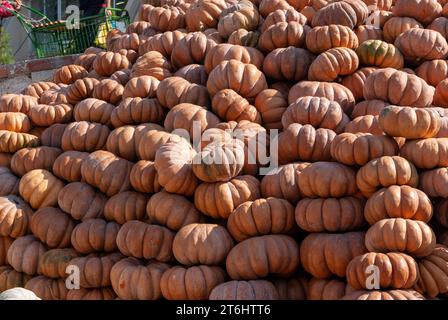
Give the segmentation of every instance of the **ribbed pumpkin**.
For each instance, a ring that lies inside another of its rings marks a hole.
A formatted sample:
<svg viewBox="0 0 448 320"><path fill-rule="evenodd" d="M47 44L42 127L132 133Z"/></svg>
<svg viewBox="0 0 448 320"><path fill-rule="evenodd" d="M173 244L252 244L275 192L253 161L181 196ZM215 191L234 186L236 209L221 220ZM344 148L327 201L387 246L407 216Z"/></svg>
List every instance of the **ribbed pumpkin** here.
<svg viewBox="0 0 448 320"><path fill-rule="evenodd" d="M340 300L346 293L348 291L346 282L338 279L322 279L312 278L308 284L307 300Z"/></svg>
<svg viewBox="0 0 448 320"><path fill-rule="evenodd" d="M418 266L420 274L416 288L420 292L430 297L435 297L441 294L445 294L447 291L447 281L446 276L448 272L447 266L448 256L448 250L445 246L437 245L430 255L418 261Z"/></svg>
<svg viewBox="0 0 448 320"><path fill-rule="evenodd" d="M177 41L184 37L185 33L179 30L173 31L167 31L163 33L156 34L140 44L138 51L141 56L151 51L155 51L159 53L164 57L169 58L171 55L173 48ZM160 56L152 54L147 56L158 56L160 59ZM170 63L166 59L166 67ZM141 73L145 70L141 69ZM158 78L160 81L160 75Z"/></svg>
<svg viewBox="0 0 448 320"><path fill-rule="evenodd" d="M16 175L21 176L32 170L37 169L44 169L50 171L56 159L63 151L57 148L42 146L44 147L30 148L25 148L20 150L15 153L11 159L11 169Z"/></svg>
<svg viewBox="0 0 448 320"><path fill-rule="evenodd" d="M424 257L430 254L436 245L436 239L433 230L425 223L421 221L399 218L392 218L388 219L384 219L377 222L367 231L365 239L365 244L368 250L374 252L393 252L397 251L406 253L414 257Z"/></svg>
<svg viewBox="0 0 448 320"><path fill-rule="evenodd" d="M404 59L402 54L395 46L386 42L379 40L367 40L360 45L356 50L356 54L358 55L360 64L368 66L376 66L381 68L385 68L389 67L397 69L403 68L404 63Z"/></svg>
<svg viewBox="0 0 448 320"><path fill-rule="evenodd" d="M297 47L302 47L305 45L306 35L309 30L310 30L308 26L305 26L298 22L294 21L288 22L279 22L268 27L261 35L259 39L258 46L260 49L266 52L270 52L278 48L285 48L290 46Z"/></svg>
<svg viewBox="0 0 448 320"><path fill-rule="evenodd" d="M363 209L364 202L358 198L352 197L345 197L341 198L322 198L314 199L306 198L299 201L295 209L295 219L300 228L309 232L344 232L359 229L365 224Z"/></svg>
<svg viewBox="0 0 448 320"><path fill-rule="evenodd" d="M20 179L11 172L9 168L5 167L0 167L0 176L2 183L0 186L0 196L17 195L19 194L19 185Z"/></svg>
<svg viewBox="0 0 448 320"><path fill-rule="evenodd" d="M54 175L65 180L70 182L81 181L81 168L82 162L90 155L86 152L72 151L68 151L59 155L55 160L53 164L52 170Z"/></svg>
<svg viewBox="0 0 448 320"><path fill-rule="evenodd" d="M31 122L27 115L17 112L2 112L0 115L0 130L3 130L26 133L30 131L31 127Z"/></svg>
<svg viewBox="0 0 448 320"><path fill-rule="evenodd" d="M364 210L364 215L369 224L372 225L383 219L390 218L400 218L418 220L428 223L432 216L432 205L430 200L426 194L418 189L405 185L399 186L393 185L387 188L383 188L374 193L367 201Z"/></svg>
<svg viewBox="0 0 448 320"><path fill-rule="evenodd" d="M35 106L39 103L36 98L31 96L19 94L5 94L0 97L0 112L19 112L27 114L31 108L31 107Z"/></svg>
<svg viewBox="0 0 448 320"><path fill-rule="evenodd" d="M162 187L159 185L157 172L155 168L154 162L150 161L142 160L134 164L130 173L130 183L133 189L139 192L148 193L155 193L161 191Z"/></svg>
<svg viewBox="0 0 448 320"><path fill-rule="evenodd" d="M439 168L422 172L420 176L420 183L419 188L424 192L430 197L442 197L444 198L448 197L448 191L447 187L448 183L448 168L444 167L445 168Z"/></svg>
<svg viewBox="0 0 448 320"><path fill-rule="evenodd" d="M192 4L187 10L185 14L185 20L186 26L189 31L199 31L203 30L207 28L212 28L216 27L221 13L227 6L227 3L223 0L201 0Z"/></svg>
<svg viewBox="0 0 448 320"><path fill-rule="evenodd" d="M311 22L313 27L326 25L337 24L347 26L352 29L356 26L361 25L367 17L369 12L367 6L364 2L360 1L352 0L345 0L331 3L319 10L313 18Z"/></svg>
<svg viewBox="0 0 448 320"><path fill-rule="evenodd" d="M191 64L178 69L174 74L174 76L183 78L191 83L193 83L201 85L206 86L207 78L208 78L207 74L203 65L195 64Z"/></svg>
<svg viewBox="0 0 448 320"><path fill-rule="evenodd" d="M139 77L135 77L131 79L125 84L123 95L123 99L128 98L133 98L137 97L144 98L152 98L156 96L157 89L159 85L160 81L156 78L151 76L141 76Z"/></svg>
<svg viewBox="0 0 448 320"><path fill-rule="evenodd" d="M9 242L6 237L17 238L23 236L29 232L29 225L31 218L33 214L33 210L20 198L14 195L7 195L9 196L0 197L0 235L2 238L2 249L4 249L3 246ZM0 263L1 261L4 259L0 259ZM6 257L6 251L5 254Z"/></svg>
<svg viewBox="0 0 448 320"><path fill-rule="evenodd" d="M352 49L356 49L359 45L357 35L348 27L343 25L333 24L322 26L317 26L313 28L307 33L306 38L306 45L309 51L317 54L328 50L332 48L340 47L344 47Z"/></svg>
<svg viewBox="0 0 448 320"><path fill-rule="evenodd" d="M105 101L114 105L116 105L122 100L122 96L124 91L124 87L118 82L114 80L108 79L104 79L96 86L91 97L101 100Z"/></svg>
<svg viewBox="0 0 448 320"><path fill-rule="evenodd" d="M35 147L39 146L40 142L39 137L26 133L20 133L9 131L4 130L0 130L0 152L4 152L13 153L23 148L30 147Z"/></svg>
<svg viewBox="0 0 448 320"><path fill-rule="evenodd" d="M2 292L0 295L0 299L5 300L5 296L9 293L11 293L11 288L14 292L19 287L23 288L26 284L32 277L24 273L19 272L15 271L12 267L6 265L2 265L0 268L0 292ZM15 299L18 297L14 294L13 299ZM26 289L21 289L24 290Z"/></svg>
<svg viewBox="0 0 448 320"><path fill-rule="evenodd" d="M287 98L279 90L273 89L267 89L260 92L257 96L254 103L255 107L260 114L262 119L263 125L266 129L281 129L282 125L281 121L283 113L285 112L288 105Z"/></svg>
<svg viewBox="0 0 448 320"><path fill-rule="evenodd" d="M223 38L227 38L236 30L242 28L250 31L256 29L260 21L260 17L258 11L253 4L249 4L248 1L234 4L226 9L221 13L217 28L220 36Z"/></svg>
<svg viewBox="0 0 448 320"><path fill-rule="evenodd" d="M110 132L109 128L107 126L97 123L91 123L84 121L78 122L73 122L67 125L64 131L62 138L62 149L65 151L73 150L80 151L92 152L96 150L100 150L104 148L108 137Z"/></svg>
<svg viewBox="0 0 448 320"><path fill-rule="evenodd" d="M254 122L261 123L261 117L257 110L254 106L250 105L248 101L244 98L239 95L234 91L230 89L223 89L218 92L213 98L212 103L212 110L223 119L227 121L237 121L246 120Z"/></svg>
<svg viewBox="0 0 448 320"><path fill-rule="evenodd" d="M42 255L39 260L39 269L41 274L49 278L65 278L67 275L66 270L69 265L71 260L80 256L73 248L66 248L64 249L53 249L49 250Z"/></svg>
<svg viewBox="0 0 448 320"><path fill-rule="evenodd" d="M361 116L370 115L375 116L379 115L382 109L388 105L389 104L381 100L372 99L374 100L368 100L360 102L356 104L351 115L352 118L354 119Z"/></svg>
<svg viewBox="0 0 448 320"><path fill-rule="evenodd" d="M41 169L36 169L27 173L20 179L19 190L21 197L31 205L31 207L35 209L54 206L57 204L57 199L59 191L64 187L64 183L53 175L51 172Z"/></svg>
<svg viewBox="0 0 448 320"><path fill-rule="evenodd" d="M66 84L70 84L74 82L79 79L86 77L88 74L87 70L85 69L81 66L72 64L73 65L67 65L60 68L56 71L53 77L54 82L57 84L61 83Z"/></svg>
<svg viewBox="0 0 448 320"><path fill-rule="evenodd" d="M45 246L36 238L32 235L25 235L15 240L10 246L8 250L7 259L8 264L13 267L15 271L24 273L28 275L36 275L39 271L38 267L38 263L40 258L47 250Z"/></svg>
<svg viewBox="0 0 448 320"><path fill-rule="evenodd" d="M69 291L64 280L62 279L54 279L48 278L44 276L38 276L31 279L26 283L25 288L33 292L40 298L43 300L66 300Z"/></svg>
<svg viewBox="0 0 448 320"><path fill-rule="evenodd" d="M276 288L271 282L264 280L252 280L248 281L231 281L223 283L215 287L210 294L209 300L274 300L278 299L278 293Z"/></svg>
<svg viewBox="0 0 448 320"><path fill-rule="evenodd" d="M423 28L422 24L413 18L409 17L400 17L394 16L388 20L384 25L383 30L384 40L390 43L394 43L397 37L404 32L410 29L415 28Z"/></svg>
<svg viewBox="0 0 448 320"><path fill-rule="evenodd" d="M200 32L192 32L194 33L189 33L177 41L174 45L171 54L171 63L173 67L177 68L177 69L187 65L197 63L202 64L207 54L216 43L212 40L208 38L204 33Z"/></svg>
<svg viewBox="0 0 448 320"><path fill-rule="evenodd" d="M110 125L111 121L111 117L112 111L116 108L113 104L108 103L104 101L93 98L88 98L77 103L74 109L73 115L75 120L79 122L84 121L98 123L106 125Z"/></svg>
<svg viewBox="0 0 448 320"><path fill-rule="evenodd" d="M330 49L320 54L310 65L308 75L308 79L312 81L333 81L340 76L349 75L356 71L359 65L359 60L356 52L348 48L339 47Z"/></svg>
<svg viewBox="0 0 448 320"><path fill-rule="evenodd" d="M414 290L405 290L395 289L397 290L377 291L366 290L354 291L348 294L341 298L341 300L425 300L424 296L423 296Z"/></svg>
<svg viewBox="0 0 448 320"><path fill-rule="evenodd" d="M429 139L413 140L409 141L404 144L400 150L400 155L410 161L418 168L426 169L430 169L438 167L444 167L448 166L448 138L427 138Z"/></svg>
<svg viewBox="0 0 448 320"><path fill-rule="evenodd" d="M446 92L448 85L448 81L445 79L438 84L437 84L435 92L433 101L434 105L441 107L448 107L448 96Z"/></svg>
<svg viewBox="0 0 448 320"><path fill-rule="evenodd" d="M313 61L314 56L305 49L290 46L288 47L275 49L266 56L263 63L263 71L267 77L271 78L278 81L293 81L297 82L306 78Z"/></svg>
<svg viewBox="0 0 448 320"><path fill-rule="evenodd" d="M201 106L207 107L210 105L210 101L208 93L206 87L198 84L191 83L184 79L180 77L170 77L161 81L157 89L157 97L161 105L169 109L171 109L177 105L183 103L189 103Z"/></svg>
<svg viewBox="0 0 448 320"><path fill-rule="evenodd" d="M145 216L146 210L146 206L148 199L146 195L133 191L127 191L116 194L108 199L104 206L104 216L107 220L114 221L120 224L124 224L128 221L135 220L142 220Z"/></svg>
<svg viewBox="0 0 448 320"><path fill-rule="evenodd" d="M239 280L253 280L266 277L270 274L282 276L288 276L295 272L299 265L299 247L295 240L288 236L284 235L265 235L258 237L253 237L243 241L236 245L228 254L226 261L226 268L229 275L232 279ZM266 259L260 260L255 258L262 256Z"/></svg>
<svg viewBox="0 0 448 320"><path fill-rule="evenodd" d="M121 226L114 222L107 222L102 219L89 219L77 225L73 230L71 237L71 244L76 251L83 254L87 254L97 252L113 252L117 251L117 244L116 240L120 227Z"/></svg>
<svg viewBox="0 0 448 320"><path fill-rule="evenodd" d="M103 76L111 76L115 72L122 69L127 69L130 65L130 63L126 56L122 55L119 53L112 52L102 52L98 53L93 63L93 68L98 75Z"/></svg>
<svg viewBox="0 0 448 320"><path fill-rule="evenodd" d="M402 0L396 0L392 11L395 16L405 16L412 17L424 24L428 24L432 22L436 17L440 15L442 11L442 7L438 1L430 0L408 0L410 1Z"/></svg>
<svg viewBox="0 0 448 320"><path fill-rule="evenodd" d="M364 100L363 91L365 82L368 76L379 68L373 67L365 67L359 69L350 75L343 78L341 83L351 91L356 101Z"/></svg>

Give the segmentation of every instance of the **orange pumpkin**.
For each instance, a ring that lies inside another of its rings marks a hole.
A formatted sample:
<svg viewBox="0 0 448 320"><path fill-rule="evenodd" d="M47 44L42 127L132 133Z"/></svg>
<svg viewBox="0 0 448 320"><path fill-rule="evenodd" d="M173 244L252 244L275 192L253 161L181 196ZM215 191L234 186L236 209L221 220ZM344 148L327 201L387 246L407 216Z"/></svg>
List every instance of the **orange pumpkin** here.
<svg viewBox="0 0 448 320"><path fill-rule="evenodd" d="M40 298L43 300L66 300L68 295L69 291L64 280L62 279L54 279L48 278L44 276L36 276L28 281L25 286L25 288L33 292Z"/></svg>
<svg viewBox="0 0 448 320"><path fill-rule="evenodd" d="M70 123L65 129L62 138L62 149L65 151L74 150L91 152L97 150L103 149L105 147L107 138L109 135L110 131L108 127L104 125L97 123L91 123L84 121Z"/></svg>
<svg viewBox="0 0 448 320"><path fill-rule="evenodd" d="M137 192L131 191L126 191L117 194L108 199L104 206L104 217L108 220L114 221L120 224L123 224L131 220L141 220L145 217L146 209L146 205L148 201L148 197L144 195Z"/></svg>
<svg viewBox="0 0 448 320"><path fill-rule="evenodd" d="M278 299L278 293L276 288L270 281L263 280L237 281L233 281L225 282L215 287L211 292L209 298L211 300L274 300Z"/></svg>
<svg viewBox="0 0 448 320"><path fill-rule="evenodd" d="M67 88L66 94L67 100L70 104L74 105L83 100L92 96L95 86L99 84L99 80L92 78L87 77L85 78L76 80L73 84L69 85Z"/></svg>
<svg viewBox="0 0 448 320"><path fill-rule="evenodd" d="M432 298L447 292L446 283L446 276L448 272L446 264L448 260L448 250L445 246L437 245L430 255L418 261L418 266L420 275L416 286L416 290Z"/></svg>
<svg viewBox="0 0 448 320"><path fill-rule="evenodd" d="M15 271L24 273L31 276L36 274L40 271L38 268L38 263L40 258L47 250L45 246L36 238L32 235L25 235L13 241L8 250L7 259L8 264L13 267Z"/></svg>
<svg viewBox="0 0 448 320"><path fill-rule="evenodd" d="M230 89L223 89L216 93L212 101L212 110L223 119L227 121L236 121L247 120L253 122L261 123L261 117L257 110L254 106L250 105L248 101L244 98L239 95L234 91Z"/></svg>
<svg viewBox="0 0 448 320"><path fill-rule="evenodd" d="M396 0L392 11L395 16L403 16L412 17L424 24L428 24L432 22L436 18L441 15L442 11L442 7L437 1L431 0L408 0L410 1L402 0Z"/></svg>
<svg viewBox="0 0 448 320"><path fill-rule="evenodd" d="M204 86L188 82L188 81L180 77L169 77L160 82L157 91L157 98L161 105L169 109L171 109L177 105L183 103L189 103L197 105L206 107L210 105L210 101L208 93L206 87Z"/></svg>
<svg viewBox="0 0 448 320"><path fill-rule="evenodd" d="M148 9L143 11L141 18L145 21L149 22L152 28L156 29L163 32L183 28L185 25L185 21L184 16L185 14L183 10L177 7L167 5L163 7L152 7Z"/></svg>
<svg viewBox="0 0 448 320"><path fill-rule="evenodd" d="M153 98L156 96L156 92L160 82L159 80L151 76L141 76L139 77L135 77L129 80L125 85L123 95L123 99L128 98L140 97L141 98Z"/></svg>
<svg viewBox="0 0 448 320"><path fill-rule="evenodd" d="M63 151L57 148L48 147L42 146L44 147L30 148L25 148L20 150L15 153L11 159L11 169L16 175L21 176L32 170L37 169L44 169L50 171L56 159Z"/></svg>
<svg viewBox="0 0 448 320"><path fill-rule="evenodd" d="M106 79L99 82L99 84L95 88L91 97L108 102L114 105L116 105L122 100L122 96L124 91L124 87L116 81L110 79Z"/></svg>
<svg viewBox="0 0 448 320"><path fill-rule="evenodd" d="M60 68L56 71L53 78L54 82L58 84L61 83L66 84L70 84L74 82L79 79L85 78L88 74L87 70L83 68L84 67L77 65L73 64L71 65L67 65Z"/></svg>
<svg viewBox="0 0 448 320"><path fill-rule="evenodd" d="M19 112L27 114L32 107L38 104L37 98L31 96L19 94L5 94L0 97L0 112Z"/></svg>
<svg viewBox="0 0 448 320"><path fill-rule="evenodd" d="M348 27L343 25L333 24L328 25L314 27L307 33L306 38L306 45L309 51L318 54L326 51L332 48L340 47L344 47L349 48L355 50L359 46L358 39L355 33Z"/></svg>
<svg viewBox="0 0 448 320"><path fill-rule="evenodd" d="M205 70L205 66L197 64L192 64L183 67L177 70L174 74L175 77L179 77L183 78L189 82L204 86L206 86L207 78L208 78L207 74Z"/></svg>
<svg viewBox="0 0 448 320"><path fill-rule="evenodd" d="M52 169L53 173L58 177L70 182L81 181L81 168L82 162L86 159L89 154L84 152L74 151L68 151L59 155L55 160Z"/></svg>
<svg viewBox="0 0 448 320"><path fill-rule="evenodd" d="M17 238L23 236L28 233L30 220L33 214L33 210L20 198L14 195L7 195L9 196L0 197L0 235L2 238L2 252L5 245L9 243L6 237ZM6 250L5 251L5 257L6 255Z"/></svg>
<svg viewBox="0 0 448 320"><path fill-rule="evenodd" d="M358 68L359 64L359 60L356 52L348 48L339 47L330 49L322 53L313 61L309 67L308 75L308 79L314 81L334 81L340 76L349 75L355 72Z"/></svg>
<svg viewBox="0 0 448 320"><path fill-rule="evenodd" d="M2 112L0 115L0 130L4 130L16 132L21 132L26 133L30 131L31 127L31 122L27 115L17 112Z"/></svg>
<svg viewBox="0 0 448 320"><path fill-rule="evenodd" d="M207 53L205 59L204 64L206 72L209 73L217 66L223 61L228 61L234 59L246 64L252 64L261 70L264 58L262 53L256 49L249 47L245 47L238 45L234 45L226 43L222 43L212 47Z"/></svg>
<svg viewBox="0 0 448 320"><path fill-rule="evenodd" d="M30 134L13 132L12 131L0 130L0 152L5 152L14 153L19 150L23 148L30 147L36 147L41 143L38 137Z"/></svg>
<svg viewBox="0 0 448 320"><path fill-rule="evenodd" d="M180 30L176 30L172 31L167 31L163 33L159 33L151 37L145 41L140 44L138 51L141 56L151 51L156 51L166 58L170 58L174 45L182 38L186 35L185 33ZM155 56L154 54L150 56Z"/></svg>
<svg viewBox="0 0 448 320"><path fill-rule="evenodd" d="M355 0L344 0L340 1L334 2L325 6L316 13L311 22L313 27L326 25L337 24L347 26L352 29L356 26L360 25L364 22L367 17L369 13L367 6L364 2Z"/></svg>
<svg viewBox="0 0 448 320"><path fill-rule="evenodd" d="M158 80L162 80L167 77L171 76L171 71L172 67L169 61L160 53L156 51L150 51L142 55L141 55L133 65L131 74L131 78L147 75L148 76L152 76L158 79Z"/></svg>
<svg viewBox="0 0 448 320"><path fill-rule="evenodd" d="M416 75L425 80L428 84L432 86L437 87L437 85L448 77L448 62L445 60L435 59L437 60L426 61L422 63L419 67L415 69Z"/></svg>
<svg viewBox="0 0 448 320"><path fill-rule="evenodd" d="M217 26L220 14L227 6L226 1L222 0L199 0L201 1L194 2L187 10L185 14L185 20L186 26L189 31L202 31L208 28L213 28Z"/></svg>
<svg viewBox="0 0 448 320"><path fill-rule="evenodd" d="M1 265L3 266L0 266L0 292L3 292L9 289L11 289L19 287L25 287L26 283L32 278L31 276L24 273L18 272L9 266L5 265Z"/></svg>
<svg viewBox="0 0 448 320"><path fill-rule="evenodd" d="M87 254L95 252L113 252L117 251L117 245L116 240L120 227L121 226L114 222L107 222L102 219L89 219L75 226L71 235L71 244L76 251L83 254Z"/></svg>
<svg viewBox="0 0 448 320"><path fill-rule="evenodd" d="M79 256L79 255L74 249L70 248L66 248L64 249L53 249L49 250L42 255L39 260L39 269L41 274L49 278L64 278L67 276L66 269L70 263L70 260Z"/></svg>
<svg viewBox="0 0 448 320"><path fill-rule="evenodd" d="M365 82L368 76L372 73L378 69L375 67L367 67L359 69L350 75L343 78L341 83L351 91L356 101L364 100L363 91Z"/></svg>
<svg viewBox="0 0 448 320"><path fill-rule="evenodd" d="M8 167L0 167L0 178L2 182L0 186L0 196L17 195L19 194L19 185L20 179L13 174Z"/></svg>
<svg viewBox="0 0 448 320"><path fill-rule="evenodd" d="M50 248L65 248L69 246L71 234L75 226L75 221L61 210L57 208L46 207L48 208L41 208L34 213L30 221L30 229L34 236Z"/></svg>
<svg viewBox="0 0 448 320"><path fill-rule="evenodd" d="M384 40L390 43L394 43L397 37L404 32L413 28L423 28L423 25L415 19L410 17L402 17L394 16L387 21L384 25L383 30Z"/></svg>
<svg viewBox="0 0 448 320"><path fill-rule="evenodd" d="M213 40L209 39L204 33L200 32L192 32L194 33L189 33L177 41L174 45L171 54L171 63L174 68L179 68L190 64L197 63L202 64L207 54L216 44Z"/></svg>
<svg viewBox="0 0 448 320"><path fill-rule="evenodd" d="M126 69L130 66L130 63L126 56L119 53L112 52L104 52L98 53L93 63L93 68L98 75L103 76L111 76L115 72L119 70Z"/></svg>
<svg viewBox="0 0 448 320"><path fill-rule="evenodd" d="M448 181L448 171L446 167L442 168L439 168L422 172L420 176L420 183L419 188L424 192L430 197L439 197L446 198L448 195L447 187Z"/></svg>
<svg viewBox="0 0 448 320"><path fill-rule="evenodd" d="M108 103L104 101L93 98L88 98L77 103L75 107L73 112L74 118L77 122L85 121L98 123L109 126L111 123L111 115L115 107L113 104Z"/></svg>
<svg viewBox="0 0 448 320"><path fill-rule="evenodd" d="M158 176L157 172L155 168L154 162L150 161L142 160L134 164L130 173L130 183L133 189L139 192L148 193L155 193L160 192L162 188L158 182Z"/></svg>
<svg viewBox="0 0 448 320"><path fill-rule="evenodd" d="M282 125L281 121L284 113L287 109L288 104L287 99L279 90L273 89L265 89L258 94L255 100L254 105L261 117L264 127L269 130L272 129L282 129Z"/></svg>
<svg viewBox="0 0 448 320"><path fill-rule="evenodd" d="M291 46L286 48L278 48L269 53L265 58L263 64L263 71L267 77L279 81L284 81L284 80L297 82L306 78L313 61L314 56L304 49L292 47Z"/></svg>
<svg viewBox="0 0 448 320"><path fill-rule="evenodd" d="M21 197L25 200L35 209L54 206L57 204L57 198L59 191L64 187L64 183L49 172L49 171L41 169L35 169L27 173L20 179L19 190Z"/></svg>
<svg viewBox="0 0 448 320"><path fill-rule="evenodd" d="M288 23L293 22L297 22L302 25L305 25L307 21L306 17L298 11L291 7L288 7L284 9L277 9L269 13L265 18L262 24L260 32L264 32L271 26L281 22L285 22Z"/></svg>
<svg viewBox="0 0 448 320"><path fill-rule="evenodd" d="M380 114L381 110L389 104L381 100L377 100L375 99L373 100L369 100L363 101L355 105L355 106L351 115L352 118L355 119L358 117L368 115L376 116Z"/></svg>
<svg viewBox="0 0 448 320"><path fill-rule="evenodd" d="M289 22L279 22L267 28L261 35L259 39L258 46L260 49L266 52L270 52L278 48L285 48L290 46L297 47L305 47L306 35L310 29L308 26L305 26L298 22L294 21Z"/></svg>

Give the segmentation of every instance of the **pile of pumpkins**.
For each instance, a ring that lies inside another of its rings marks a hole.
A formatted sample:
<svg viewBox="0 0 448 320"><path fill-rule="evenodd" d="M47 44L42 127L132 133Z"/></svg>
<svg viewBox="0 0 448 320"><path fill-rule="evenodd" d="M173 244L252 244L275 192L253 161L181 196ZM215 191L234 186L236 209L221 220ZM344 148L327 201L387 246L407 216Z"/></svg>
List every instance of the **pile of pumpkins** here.
<svg viewBox="0 0 448 320"><path fill-rule="evenodd" d="M0 99L0 292L21 286L42 299L311 299L374 299L416 300L440 298L448 295L448 108L448 0L151 0L142 4L138 21L129 25L125 33L113 29L107 36L107 50L89 48L72 64L56 70L53 82L35 82L19 94L4 94ZM260 172L270 165L261 159L263 152L280 163L266 174ZM79 289L68 286L68 277L79 284ZM16 289L7 296L19 297L24 292ZM204 160L219 154L221 163ZM196 131L209 138L192 139ZM251 148L253 138L265 142ZM279 150L271 149L275 137Z"/></svg>

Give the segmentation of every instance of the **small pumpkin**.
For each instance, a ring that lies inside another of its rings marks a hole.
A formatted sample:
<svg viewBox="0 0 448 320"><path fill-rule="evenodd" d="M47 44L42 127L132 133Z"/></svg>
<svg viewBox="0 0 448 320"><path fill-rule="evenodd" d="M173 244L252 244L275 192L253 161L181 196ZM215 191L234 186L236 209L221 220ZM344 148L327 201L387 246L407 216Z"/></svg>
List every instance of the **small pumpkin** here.
<svg viewBox="0 0 448 320"><path fill-rule="evenodd" d="M177 261L188 266L196 264L213 265L217 265L223 263L233 246L233 241L227 230L223 227L216 224L208 224L192 223L181 228L174 237L173 246L173 252Z"/></svg>
<svg viewBox="0 0 448 320"><path fill-rule="evenodd" d="M107 220L114 221L120 224L124 224L128 221L135 220L141 220L145 217L146 209L146 205L148 201L148 197L140 193L132 191L126 191L117 194L108 199L104 207L104 216Z"/></svg>
<svg viewBox="0 0 448 320"><path fill-rule="evenodd" d="M121 226L114 222L107 222L102 219L89 219L76 225L71 235L71 244L76 251L83 254L87 254L97 252L104 252L108 253L117 251L117 244L116 240L120 227Z"/></svg>
<svg viewBox="0 0 448 320"><path fill-rule="evenodd" d="M364 201L354 197L344 197L342 198L321 198L315 199L305 198L299 201L295 209L295 219L300 228L309 232L345 232L360 229L365 223L363 212Z"/></svg>

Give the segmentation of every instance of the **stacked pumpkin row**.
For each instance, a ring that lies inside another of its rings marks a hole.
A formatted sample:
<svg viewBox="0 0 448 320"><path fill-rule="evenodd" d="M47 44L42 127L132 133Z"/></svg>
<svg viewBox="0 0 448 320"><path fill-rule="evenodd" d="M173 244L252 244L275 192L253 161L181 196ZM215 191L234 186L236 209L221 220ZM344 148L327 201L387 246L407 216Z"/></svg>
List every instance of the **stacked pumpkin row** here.
<svg viewBox="0 0 448 320"><path fill-rule="evenodd" d="M448 201L448 123L445 109L448 78L445 1L427 0L294 0L230 1L218 0L180 1L162 0L142 5L140 21L132 23L124 34L116 30L109 33L107 51L90 48L73 63L56 71L53 82L36 82L19 94L6 94L0 100L0 292L15 287L25 287L43 299L393 299L419 299L439 297L448 293ZM79 271L80 289L68 289L66 280L74 269ZM259 173L269 165L264 154L278 159L280 166L265 175ZM278 153L272 145L270 129L278 129ZM368 24L377 20L377 27Z"/></svg>

